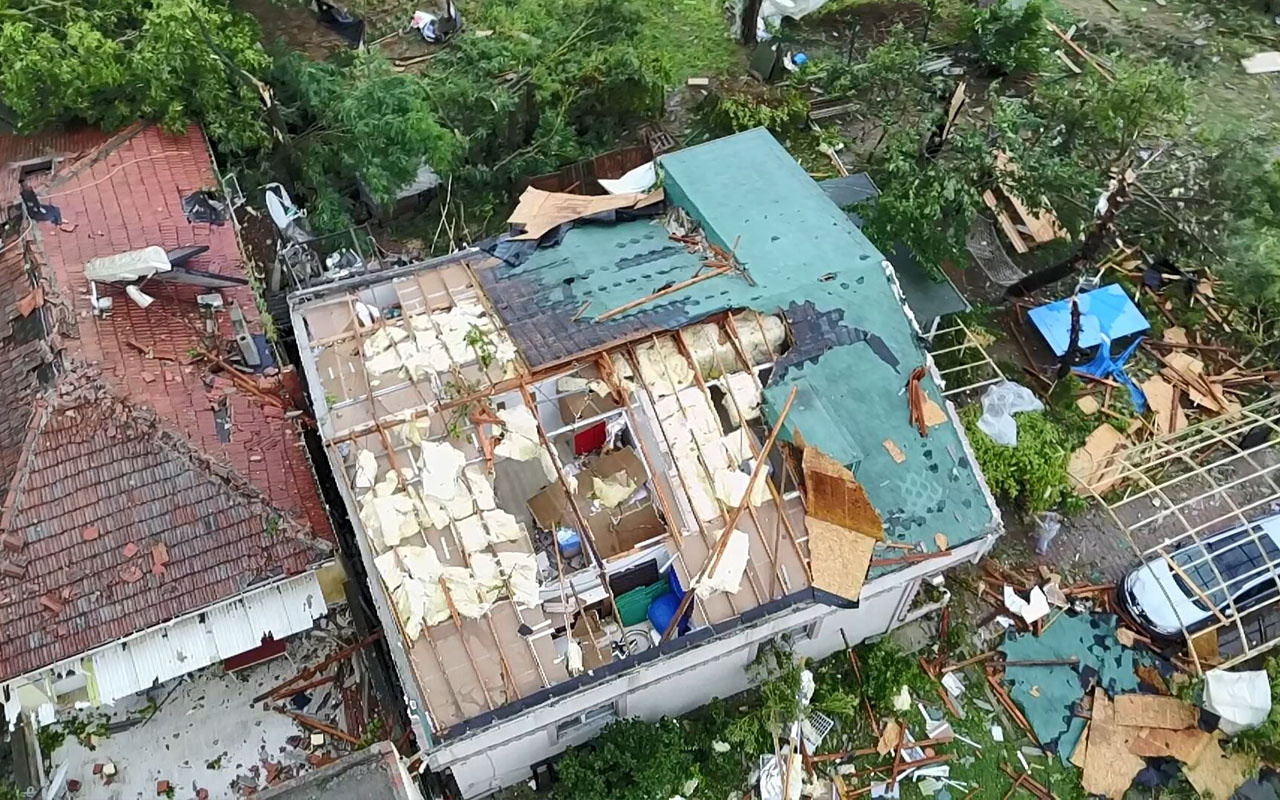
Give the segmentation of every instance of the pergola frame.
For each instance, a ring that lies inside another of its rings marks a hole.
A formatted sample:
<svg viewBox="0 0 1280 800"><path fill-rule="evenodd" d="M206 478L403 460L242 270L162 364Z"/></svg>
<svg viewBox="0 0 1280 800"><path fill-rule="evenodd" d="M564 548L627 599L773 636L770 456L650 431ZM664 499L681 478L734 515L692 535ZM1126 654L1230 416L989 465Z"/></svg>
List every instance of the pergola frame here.
<svg viewBox="0 0 1280 800"><path fill-rule="evenodd" d="M1203 673L1205 666L1193 640L1208 635L1238 637L1240 649L1215 666L1229 667L1269 650L1280 643L1280 620L1268 629L1263 612L1280 610L1280 548L1263 546L1256 523L1280 500L1280 485L1277 481L1280 457L1273 442L1280 430L1280 396L1272 396L1256 403L1135 446L1116 454L1080 484L1085 494L1092 495L1143 563L1162 559L1210 611L1213 618L1207 625L1178 619L1195 669ZM1204 544L1216 534L1244 528L1263 562L1242 574L1225 578ZM1275 583L1276 596L1261 602L1238 605L1233 593L1261 576ZM1174 524L1176 531L1154 546L1139 545L1159 525ZM1203 587L1186 573L1189 569L1211 577L1212 584ZM1258 642L1252 642L1245 622L1256 623L1264 634ZM1199 548L1189 561L1173 559L1174 553L1185 548ZM1222 609L1209 598L1220 594L1227 599ZM1216 515L1214 504L1226 504L1227 512ZM1246 492L1258 494L1250 500L1238 496ZM1162 585L1166 600L1176 609ZM1246 439L1261 440L1246 445Z"/></svg>

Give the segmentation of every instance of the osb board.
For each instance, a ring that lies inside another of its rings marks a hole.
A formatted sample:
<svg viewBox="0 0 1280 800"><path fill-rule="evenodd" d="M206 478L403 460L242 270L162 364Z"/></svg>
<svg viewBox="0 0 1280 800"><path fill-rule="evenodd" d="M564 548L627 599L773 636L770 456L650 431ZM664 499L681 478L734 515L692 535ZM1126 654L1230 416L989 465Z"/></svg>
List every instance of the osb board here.
<svg viewBox="0 0 1280 800"><path fill-rule="evenodd" d="M883 523L868 499L863 488L855 479L851 471L813 447L805 447L802 463L808 504L808 513L818 519L856 532L881 542L884 538Z"/></svg>
<svg viewBox="0 0 1280 800"><path fill-rule="evenodd" d="M1118 481L1122 474L1115 464L1116 454L1128 446L1129 441L1126 436L1118 431L1109 424L1103 422L1088 436L1084 445L1071 454L1068 465L1068 472L1077 483L1076 488L1078 493L1088 495L1088 486L1100 493L1105 491Z"/></svg>
<svg viewBox="0 0 1280 800"><path fill-rule="evenodd" d="M1095 693L1084 767L1081 782L1086 792L1117 800L1123 796L1137 774L1145 765L1143 759L1129 752L1129 742L1137 734L1136 730L1123 728L1116 724L1112 704L1102 689L1098 688Z"/></svg>
<svg viewBox="0 0 1280 800"><path fill-rule="evenodd" d="M805 521L809 544L813 586L849 600L858 600L869 567L875 540L852 530L806 515Z"/></svg>
<svg viewBox="0 0 1280 800"><path fill-rule="evenodd" d="M1124 694L1115 696L1114 703L1115 720L1117 724L1134 727L1180 730L1195 727L1199 719L1198 709L1193 705L1173 697L1139 694Z"/></svg>
<svg viewBox="0 0 1280 800"><path fill-rule="evenodd" d="M1139 731L1137 736L1130 741L1129 752L1142 757L1171 757L1183 763L1193 763L1199 759L1204 750L1212 740L1212 735L1196 728L1177 730L1146 728Z"/></svg>
<svg viewBox="0 0 1280 800"><path fill-rule="evenodd" d="M664 199L661 189L651 193L640 193L594 196L547 192L530 187L523 192L516 208L507 221L514 225L522 225L526 231L511 238L519 240L537 239L557 225L599 213L618 209L642 207Z"/></svg>
<svg viewBox="0 0 1280 800"><path fill-rule="evenodd" d="M1202 796L1215 800L1230 800L1236 790L1247 779L1252 768L1251 760L1243 754L1227 755L1223 750L1219 742L1215 738L1204 747L1198 759L1194 763L1183 765L1183 773L1196 791Z"/></svg>

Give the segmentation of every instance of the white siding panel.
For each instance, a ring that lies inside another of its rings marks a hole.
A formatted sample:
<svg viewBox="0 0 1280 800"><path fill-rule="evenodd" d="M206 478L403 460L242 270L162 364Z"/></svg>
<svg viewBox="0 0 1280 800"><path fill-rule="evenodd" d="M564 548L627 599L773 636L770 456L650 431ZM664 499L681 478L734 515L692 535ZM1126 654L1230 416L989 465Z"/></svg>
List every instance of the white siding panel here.
<svg viewBox="0 0 1280 800"><path fill-rule="evenodd" d="M243 600L250 624L257 636L264 637L270 634L276 639L282 639L290 633L288 617L279 590L274 586L244 595Z"/></svg>
<svg viewBox="0 0 1280 800"><path fill-rule="evenodd" d="M94 654L91 658L94 677L100 702L109 704L138 691L138 681L132 658L125 652L119 643Z"/></svg>
<svg viewBox="0 0 1280 800"><path fill-rule="evenodd" d="M213 634L218 657L222 659L230 658L260 645L260 636L254 632L242 602L238 599L211 609L205 613L206 622Z"/></svg>
<svg viewBox="0 0 1280 800"><path fill-rule="evenodd" d="M327 613L327 606L317 579L314 573L308 574L280 585L279 590L289 622L290 633L294 633L312 628L314 620Z"/></svg>

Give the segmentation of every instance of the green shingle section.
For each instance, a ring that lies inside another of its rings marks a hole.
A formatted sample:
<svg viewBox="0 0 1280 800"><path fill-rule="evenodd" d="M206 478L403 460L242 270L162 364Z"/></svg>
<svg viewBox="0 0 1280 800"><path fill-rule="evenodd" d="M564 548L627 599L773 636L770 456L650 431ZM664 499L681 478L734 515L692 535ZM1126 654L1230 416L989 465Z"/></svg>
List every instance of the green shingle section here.
<svg viewBox="0 0 1280 800"><path fill-rule="evenodd" d="M799 387L786 427L853 470L895 541L925 542L932 551L934 533L944 533L952 546L986 533L994 521L982 484L965 453L958 431L951 423L934 427L924 439L908 423L904 388L911 370L925 362L925 354L882 267L883 257L822 190L766 131L757 129L664 156L659 161L668 198L700 223L711 240L727 248L741 236L735 253L758 285L753 289L738 279L728 279L731 301L718 293L705 299L719 306L748 306L767 312L810 301L819 312L843 312L842 325L879 337L898 362L892 366L865 341L833 347L811 362L775 374L765 394L768 408L777 411L793 385ZM891 439L906 457L897 464L882 443ZM943 401L933 380L926 377L924 389L940 405ZM697 286L722 287L717 278ZM830 272L834 279L818 280Z"/></svg>
<svg viewBox="0 0 1280 800"><path fill-rule="evenodd" d="M1039 637L1029 633L1009 632L999 648L1008 661L1048 661L1078 658L1078 666L1008 666L1003 679L1009 687L1009 696L1021 709L1042 744L1057 751L1065 765L1084 731L1085 720L1074 713L1075 705L1083 699L1086 685L1098 684L1110 694L1137 692L1139 685L1134 669L1137 664L1155 665L1155 661L1147 655L1121 645L1116 638L1117 617L1107 614L1061 614Z"/></svg>
<svg viewBox="0 0 1280 800"><path fill-rule="evenodd" d="M908 424L904 389L909 373L926 358L882 267L883 257L844 213L765 130L754 130L664 156L659 161L668 199L699 222L711 240L729 249L740 236L736 252L756 286L735 275L713 277L602 324L591 317L693 275L701 261L670 240L660 220L576 225L557 245L536 250L520 265L504 264L479 273L484 289L525 355L535 366L650 330L674 330L726 309L751 308L767 313L784 313L797 343L780 361L766 390L766 417L775 415L793 385L798 393L788 418L788 437L800 436L852 470L883 519L890 539L934 546L934 533L943 533L953 547L987 533L994 526L993 511L956 430L950 423L931 428L924 439ZM882 443L889 438L906 456L896 464ZM938 388L926 377L925 392L942 406ZM579 320L570 320L587 300L591 305Z"/></svg>

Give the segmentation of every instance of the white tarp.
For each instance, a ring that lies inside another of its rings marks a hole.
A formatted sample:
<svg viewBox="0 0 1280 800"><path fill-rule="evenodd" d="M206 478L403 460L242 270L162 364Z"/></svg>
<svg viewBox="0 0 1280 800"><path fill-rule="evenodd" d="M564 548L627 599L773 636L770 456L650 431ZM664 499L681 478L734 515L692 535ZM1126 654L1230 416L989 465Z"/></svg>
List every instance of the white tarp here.
<svg viewBox="0 0 1280 800"><path fill-rule="evenodd" d="M597 178L598 183L610 194L630 194L647 192L657 181L655 162L651 161L629 171L617 179Z"/></svg>
<svg viewBox="0 0 1280 800"><path fill-rule="evenodd" d="M1271 693L1267 673L1262 671L1231 672L1215 668L1206 673L1203 694L1204 708L1220 716L1219 728L1231 736L1243 730L1257 726L1267 718L1271 709Z"/></svg>
<svg viewBox="0 0 1280 800"><path fill-rule="evenodd" d="M164 249L158 246L149 247L109 256L94 258L85 263L84 271L85 277L91 281L114 282L132 282L161 273L170 271L172 267Z"/></svg>
<svg viewBox="0 0 1280 800"><path fill-rule="evenodd" d="M988 388L981 397L982 414L977 423L979 428L998 444L1011 447L1017 446L1017 425L1013 414L1026 411L1041 411L1044 407L1040 400L1028 388L1006 380L995 384Z"/></svg>

